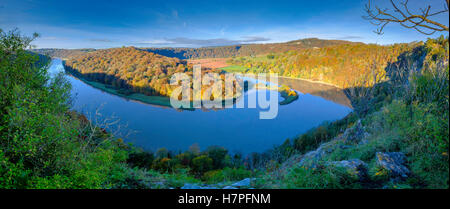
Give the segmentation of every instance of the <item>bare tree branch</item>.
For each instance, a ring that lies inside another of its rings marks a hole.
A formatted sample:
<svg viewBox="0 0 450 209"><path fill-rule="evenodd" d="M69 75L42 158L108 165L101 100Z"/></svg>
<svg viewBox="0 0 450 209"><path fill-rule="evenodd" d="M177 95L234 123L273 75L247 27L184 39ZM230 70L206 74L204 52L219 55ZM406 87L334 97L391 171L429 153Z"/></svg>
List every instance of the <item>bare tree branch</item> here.
<svg viewBox="0 0 450 209"><path fill-rule="evenodd" d="M428 5L424 8L419 9L421 13L415 14L409 10L408 5L408 0L398 3L394 2L394 0L390 0L393 7L392 12L388 8L382 9L377 6L372 7L371 0L368 0L368 2L365 6L365 8L367 15L362 17L370 22L375 25L379 28L374 32L378 34L383 34L383 28L390 23L397 23L406 28L414 29L422 34L429 35L433 34L437 31L449 31L448 26L438 22L431 19L431 17L449 12L449 0L444 0L445 2L442 10L434 12L431 12L431 7L432 6ZM399 5L402 5L401 9Z"/></svg>

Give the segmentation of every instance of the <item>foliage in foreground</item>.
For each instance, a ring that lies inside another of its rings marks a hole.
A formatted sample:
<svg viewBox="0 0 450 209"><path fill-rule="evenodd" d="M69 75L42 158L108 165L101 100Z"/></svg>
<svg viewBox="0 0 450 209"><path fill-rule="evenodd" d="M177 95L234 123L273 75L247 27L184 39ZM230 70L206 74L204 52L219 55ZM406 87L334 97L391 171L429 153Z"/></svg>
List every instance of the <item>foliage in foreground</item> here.
<svg viewBox="0 0 450 209"><path fill-rule="evenodd" d="M26 51L33 39L22 36L16 29L7 33L0 30L0 188L157 188L180 187L187 182L196 183L202 182L211 183L234 181L253 176L259 177L258 187L269 188L448 188L449 170L448 164L449 98L448 38L431 39L418 47L399 56L398 61L388 68L389 80L373 87L368 99L362 98L368 108L356 108L356 112L341 120L325 124L262 154L254 153L243 159L240 154L231 155L222 147L211 147L201 152L197 145L182 153L175 153L161 148L155 153L146 152L124 144L102 129L93 125L82 116L70 111L70 86L61 75L49 78L45 65L49 60ZM314 169L285 165L289 160L314 149L341 134L357 120L361 119L362 123L370 134L366 143L353 146L347 149L336 149L325 158L325 162L358 158L369 165L369 177L363 182L354 178L341 169L322 164ZM391 182L389 175L375 164L374 157L377 151L386 152L399 151L405 153L412 176L402 181ZM283 169L282 179L273 174ZM255 168L265 172L254 172Z"/></svg>
<svg viewBox="0 0 450 209"><path fill-rule="evenodd" d="M0 31L0 110L1 114L0 123L0 188L155 188L180 187L186 182L198 182L202 179L208 182L239 180L251 176L252 172L241 168L240 157L231 157L226 149L219 147L211 147L202 152L196 145L188 151L176 154L165 149L160 149L155 153L145 152L129 145L124 144L105 130L101 128L102 124L94 125L83 116L71 111L70 85L62 74L52 77L46 72L50 58L31 53L27 50L37 34L31 38L21 35L17 29L9 32Z"/></svg>
<svg viewBox="0 0 450 209"><path fill-rule="evenodd" d="M26 50L31 42L37 35L32 38L22 36L17 30L0 33L0 109L1 113L0 124L0 188L99 188L107 186L118 162L123 161L126 156L113 141L109 140L110 136L98 128L92 128L90 123L79 119L79 115L69 111L70 100L69 95L70 84L66 82L61 75L50 78L46 70L48 58L45 64L40 61L38 56Z"/></svg>

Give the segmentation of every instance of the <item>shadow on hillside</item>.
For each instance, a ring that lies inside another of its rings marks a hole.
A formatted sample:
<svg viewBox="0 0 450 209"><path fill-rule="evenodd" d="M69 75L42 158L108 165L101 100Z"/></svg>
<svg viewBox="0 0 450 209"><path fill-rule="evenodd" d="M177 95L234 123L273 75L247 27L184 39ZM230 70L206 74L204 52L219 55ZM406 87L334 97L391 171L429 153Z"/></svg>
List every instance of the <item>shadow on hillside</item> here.
<svg viewBox="0 0 450 209"><path fill-rule="evenodd" d="M305 94L309 94L320 97L333 102L347 107L352 108L351 100L347 96L343 90L330 85L312 82L300 80L301 79L295 79L279 77L279 82L297 91L301 92Z"/></svg>
<svg viewBox="0 0 450 209"><path fill-rule="evenodd" d="M409 51L403 52L397 57L397 61L388 63L384 70L388 79L369 87L355 87L343 89L343 91L353 106L355 111L360 115L365 115L371 112L376 111L382 106L381 103L387 99L392 98L396 92L400 92L398 90L408 83L411 72L420 72L423 66L423 61L425 57L426 53L423 46L419 46Z"/></svg>

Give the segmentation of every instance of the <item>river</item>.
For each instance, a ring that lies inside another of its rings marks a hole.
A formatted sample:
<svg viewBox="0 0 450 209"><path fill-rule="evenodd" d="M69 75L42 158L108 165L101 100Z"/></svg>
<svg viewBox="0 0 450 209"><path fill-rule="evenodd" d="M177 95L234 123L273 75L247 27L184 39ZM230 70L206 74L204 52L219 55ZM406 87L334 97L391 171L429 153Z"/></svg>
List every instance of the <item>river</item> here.
<svg viewBox="0 0 450 209"><path fill-rule="evenodd" d="M333 121L344 117L352 111L350 103L341 90L331 86L304 81L296 79L280 78L279 84L286 84L300 93L299 99L287 105L279 105L277 118L267 120L259 119L260 108L253 108L210 110L197 109L193 111L180 111L175 109L146 104L116 96L95 88L67 74L67 79L72 84L73 109L84 114L92 121L100 122L106 119L117 121L117 124L113 125L110 131L121 130L115 133L125 141L149 150L155 150L162 147L175 151L188 149L190 145L197 143L202 150L212 145L222 146L233 152L249 153L264 151L274 146L282 143L288 138L292 139L296 136L326 121ZM61 60L53 58L49 72L54 73L64 71ZM251 94L256 94L258 90L251 90L246 93L246 98ZM279 101L284 100L280 96Z"/></svg>

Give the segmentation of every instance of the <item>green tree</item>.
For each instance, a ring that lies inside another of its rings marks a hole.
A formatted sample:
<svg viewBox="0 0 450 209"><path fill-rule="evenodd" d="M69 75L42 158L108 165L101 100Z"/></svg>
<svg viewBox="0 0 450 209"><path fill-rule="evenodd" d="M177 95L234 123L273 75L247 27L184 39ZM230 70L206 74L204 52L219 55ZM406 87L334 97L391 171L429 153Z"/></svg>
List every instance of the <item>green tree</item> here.
<svg viewBox="0 0 450 209"><path fill-rule="evenodd" d="M225 148L217 146L210 146L206 151L206 152L209 158L211 158L213 162L213 169L219 169L224 168L227 162L225 160L226 157L228 152Z"/></svg>
<svg viewBox="0 0 450 209"><path fill-rule="evenodd" d="M194 173L195 172L201 174L212 169L213 167L213 160L209 157L205 155L202 155L197 157L192 160Z"/></svg>
<svg viewBox="0 0 450 209"><path fill-rule="evenodd" d="M16 29L9 32L0 31L0 156L0 188L98 188L107 187L112 181L111 176L125 159L125 153L118 148L117 144L110 140L109 135L104 133L78 114L70 111L70 86L62 73L51 78L47 72L48 57L38 55L29 51L31 42L39 36L28 37L23 35Z"/></svg>
<svg viewBox="0 0 450 209"><path fill-rule="evenodd" d="M159 148L156 152L155 154L157 159L168 158L169 156L169 151L165 148Z"/></svg>

